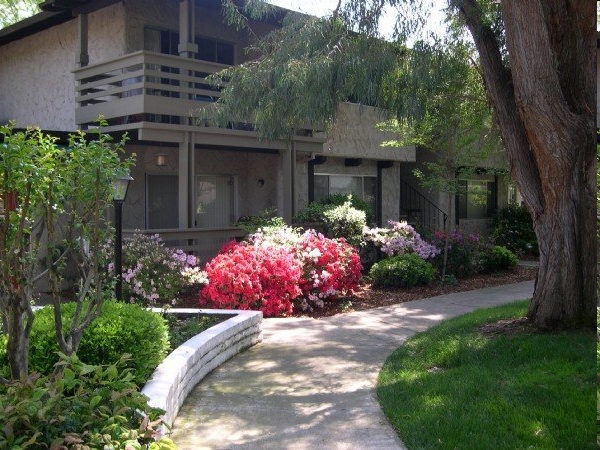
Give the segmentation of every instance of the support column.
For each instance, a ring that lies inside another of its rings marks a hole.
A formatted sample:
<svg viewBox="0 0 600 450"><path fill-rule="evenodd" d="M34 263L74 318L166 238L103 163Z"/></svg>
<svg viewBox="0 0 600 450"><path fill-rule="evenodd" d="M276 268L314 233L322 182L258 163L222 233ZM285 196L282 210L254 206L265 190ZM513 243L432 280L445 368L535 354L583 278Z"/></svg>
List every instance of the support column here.
<svg viewBox="0 0 600 450"><path fill-rule="evenodd" d="M79 48L79 53L77 63L77 67L84 67L89 64L88 41L89 41L88 34L88 17L87 13L83 13L78 15Z"/></svg>
<svg viewBox="0 0 600 450"><path fill-rule="evenodd" d="M198 51L198 47L195 43L195 0L184 0L179 2L179 29L180 41L178 47L178 51L180 56L189 58L193 58Z"/></svg>
<svg viewBox="0 0 600 450"><path fill-rule="evenodd" d="M190 214L189 207L190 202L189 189L190 182L189 169L190 149L189 134L185 133L185 140L179 144L178 175L178 221L180 229L190 228L189 218Z"/></svg>
<svg viewBox="0 0 600 450"><path fill-rule="evenodd" d="M281 187L281 192L278 210L280 216L289 224L291 224L294 211L294 173L295 151L293 143L289 143L287 148L283 150L280 150L281 162L281 170L280 170L282 182Z"/></svg>
<svg viewBox="0 0 600 450"><path fill-rule="evenodd" d="M391 168L393 165L393 161L377 161L377 176L376 209L375 214L377 226L381 227L383 222L383 169Z"/></svg>

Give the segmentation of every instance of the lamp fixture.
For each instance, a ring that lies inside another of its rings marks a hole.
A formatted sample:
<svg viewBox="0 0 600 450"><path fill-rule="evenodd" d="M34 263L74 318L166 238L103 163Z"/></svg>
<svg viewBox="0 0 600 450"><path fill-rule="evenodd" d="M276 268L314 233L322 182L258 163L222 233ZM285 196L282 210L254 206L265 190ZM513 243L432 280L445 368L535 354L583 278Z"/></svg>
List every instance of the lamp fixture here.
<svg viewBox="0 0 600 450"><path fill-rule="evenodd" d="M165 167L167 164L167 155L163 153L162 153L154 155L156 156L156 166L159 167Z"/></svg>
<svg viewBox="0 0 600 450"><path fill-rule="evenodd" d="M128 188L130 183L133 179L129 173L129 171L126 171L114 179L112 183L113 195L113 200L116 202L124 202L127 194Z"/></svg>

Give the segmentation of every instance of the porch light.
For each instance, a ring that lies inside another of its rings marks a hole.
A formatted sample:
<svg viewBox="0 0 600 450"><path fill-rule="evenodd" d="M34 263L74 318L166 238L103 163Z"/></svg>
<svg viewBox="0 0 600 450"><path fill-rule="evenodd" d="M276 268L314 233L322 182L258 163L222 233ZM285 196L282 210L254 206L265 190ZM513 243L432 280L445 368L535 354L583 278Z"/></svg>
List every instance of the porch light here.
<svg viewBox="0 0 600 450"><path fill-rule="evenodd" d="M166 160L167 156L166 154L156 154L156 166L159 167L165 167L167 164Z"/></svg>
<svg viewBox="0 0 600 450"><path fill-rule="evenodd" d="M120 301L122 300L122 206L127 194L128 189L130 182L134 180L127 171L116 178L112 183L113 193L113 202L115 210L115 244L114 248L115 254L115 274L116 278L115 293L116 299Z"/></svg>

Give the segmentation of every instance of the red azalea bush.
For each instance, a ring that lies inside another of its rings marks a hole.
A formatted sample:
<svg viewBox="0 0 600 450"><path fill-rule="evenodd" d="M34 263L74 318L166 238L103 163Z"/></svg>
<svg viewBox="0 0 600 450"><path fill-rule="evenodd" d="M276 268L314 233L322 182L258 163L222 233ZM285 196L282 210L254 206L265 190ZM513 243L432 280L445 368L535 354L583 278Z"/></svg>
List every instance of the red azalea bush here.
<svg viewBox="0 0 600 450"><path fill-rule="evenodd" d="M292 252L285 248L261 247L241 243L239 244L227 244L223 251L207 264L205 269L209 282L200 292L200 305L205 306L209 304L221 309L261 310L266 317L291 315L292 311L292 302L300 293L299 284L302 271L300 263Z"/></svg>
<svg viewBox="0 0 600 450"><path fill-rule="evenodd" d="M200 302L202 306L210 305L225 309L257 309L263 311L265 316L279 316L292 314L294 299L302 310L323 307L325 300L334 300L346 295L358 288L362 268L358 251L343 239L330 239L311 230L303 234L288 227L281 227L273 230L263 230L251 236L249 243L228 243L222 250L205 268L209 282L200 292Z"/></svg>
<svg viewBox="0 0 600 450"><path fill-rule="evenodd" d="M354 247L350 245L343 239L330 239L310 229L302 237L298 245L298 254L302 261L303 269L303 276L299 286L302 291L302 301L300 305L302 309L310 309L314 306L323 307L325 300L334 300L349 294L358 288L362 267L359 254Z"/></svg>

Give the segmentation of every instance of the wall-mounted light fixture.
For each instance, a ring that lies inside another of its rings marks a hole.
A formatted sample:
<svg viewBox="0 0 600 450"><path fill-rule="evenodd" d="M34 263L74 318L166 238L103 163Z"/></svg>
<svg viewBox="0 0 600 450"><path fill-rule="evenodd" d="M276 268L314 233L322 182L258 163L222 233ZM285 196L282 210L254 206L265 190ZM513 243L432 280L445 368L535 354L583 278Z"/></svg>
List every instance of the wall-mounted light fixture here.
<svg viewBox="0 0 600 450"><path fill-rule="evenodd" d="M165 167L167 164L167 155L162 153L161 154L157 154L155 155L156 159L156 166L159 167Z"/></svg>

